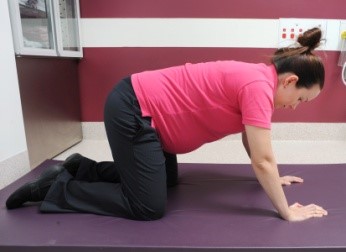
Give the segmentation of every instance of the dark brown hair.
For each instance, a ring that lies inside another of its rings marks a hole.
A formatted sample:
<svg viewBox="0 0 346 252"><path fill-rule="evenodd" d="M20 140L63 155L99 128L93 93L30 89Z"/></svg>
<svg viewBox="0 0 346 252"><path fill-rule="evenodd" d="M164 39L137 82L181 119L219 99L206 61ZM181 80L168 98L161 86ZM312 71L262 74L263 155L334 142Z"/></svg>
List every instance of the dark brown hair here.
<svg viewBox="0 0 346 252"><path fill-rule="evenodd" d="M319 28L313 28L306 31L298 37L297 42L301 45L297 47L291 47L281 48L277 50L274 54L272 58L272 63L275 65L277 73L280 74L284 73L291 72L298 76L297 88L309 88L318 83L321 90L324 85L325 73L323 64L321 58L313 54L313 50L319 46L321 41L322 33Z"/></svg>

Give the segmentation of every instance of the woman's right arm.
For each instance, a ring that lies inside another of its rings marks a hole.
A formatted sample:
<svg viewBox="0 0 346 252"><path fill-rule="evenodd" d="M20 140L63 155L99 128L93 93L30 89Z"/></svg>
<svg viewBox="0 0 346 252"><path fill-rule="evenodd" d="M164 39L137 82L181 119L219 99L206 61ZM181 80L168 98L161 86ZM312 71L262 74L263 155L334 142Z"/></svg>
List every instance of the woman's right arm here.
<svg viewBox="0 0 346 252"><path fill-rule="evenodd" d="M272 149L271 142L270 130L258 127L245 125L246 133L246 137L250 152L252 166L258 180L261 185L282 218L289 221L299 221L308 219L312 217L321 217L328 214L326 210L316 205L312 204L305 206L296 203L290 206L289 207L283 189L281 185L279 173Z"/></svg>

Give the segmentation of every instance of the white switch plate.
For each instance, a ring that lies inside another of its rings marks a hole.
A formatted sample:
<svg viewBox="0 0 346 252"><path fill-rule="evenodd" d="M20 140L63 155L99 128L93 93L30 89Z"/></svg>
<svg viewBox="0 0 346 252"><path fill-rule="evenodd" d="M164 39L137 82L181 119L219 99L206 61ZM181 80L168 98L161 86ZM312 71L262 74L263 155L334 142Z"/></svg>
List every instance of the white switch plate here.
<svg viewBox="0 0 346 252"><path fill-rule="evenodd" d="M345 31L346 31L346 21L340 21L339 37L340 40L341 38L341 33Z"/></svg>
<svg viewBox="0 0 346 252"><path fill-rule="evenodd" d="M322 19L311 19L289 18L282 18L280 19L279 20L279 43L278 47L280 48L294 45L297 40L298 36L307 30L315 27L319 27L322 31L322 38L326 38L327 30L327 21Z"/></svg>
<svg viewBox="0 0 346 252"><path fill-rule="evenodd" d="M338 66L342 66L341 67L345 64L346 60L346 39L342 39L341 34L344 32L346 32L346 21L340 21L339 36L338 38L340 51L340 55L338 61ZM344 74L345 76L345 71Z"/></svg>

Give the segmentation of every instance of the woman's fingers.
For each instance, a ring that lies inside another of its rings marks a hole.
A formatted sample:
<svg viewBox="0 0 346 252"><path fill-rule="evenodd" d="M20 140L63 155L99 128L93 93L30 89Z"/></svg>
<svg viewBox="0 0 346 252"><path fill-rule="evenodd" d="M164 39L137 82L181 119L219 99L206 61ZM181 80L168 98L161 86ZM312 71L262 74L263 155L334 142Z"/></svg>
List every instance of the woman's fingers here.
<svg viewBox="0 0 346 252"><path fill-rule="evenodd" d="M302 207L304 206L297 202L293 204L292 207Z"/></svg>
<svg viewBox="0 0 346 252"><path fill-rule="evenodd" d="M281 185L291 185L293 183L302 183L304 180L302 178L294 176L282 176L284 177L280 177L281 183Z"/></svg>
<svg viewBox="0 0 346 252"><path fill-rule="evenodd" d="M307 206L307 208L308 206L313 215L318 215L318 217L321 213L322 215L323 216L328 214L328 212L326 210L319 206L314 204L311 204Z"/></svg>
<svg viewBox="0 0 346 252"><path fill-rule="evenodd" d="M326 210L319 206L314 204L312 204L304 206L298 203L295 203L291 205L290 208L292 211L292 215L291 215L289 220L292 221L299 221L306 220L310 218L317 217L322 217L328 215L328 213Z"/></svg>

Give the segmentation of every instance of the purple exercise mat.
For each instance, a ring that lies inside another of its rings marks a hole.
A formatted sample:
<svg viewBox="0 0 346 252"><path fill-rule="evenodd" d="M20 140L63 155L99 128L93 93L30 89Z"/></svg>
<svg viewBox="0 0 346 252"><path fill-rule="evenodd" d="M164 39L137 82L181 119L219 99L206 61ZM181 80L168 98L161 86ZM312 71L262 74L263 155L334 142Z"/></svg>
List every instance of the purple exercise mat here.
<svg viewBox="0 0 346 252"><path fill-rule="evenodd" d="M50 160L44 162L36 169L0 191L0 252L19 252L26 251L45 252L54 251L75 252L84 251L232 251L318 251L346 251L346 164L300 165L279 165L281 175L296 175L304 178L304 183L284 187L289 203L299 202L303 204L316 203L328 210L329 216L296 223L289 223L279 218L268 199L255 178L250 165L220 164L179 164L179 186L168 189L168 203L165 217L157 221L148 222L127 220L126 219L88 214L40 214L37 205L33 204L14 210L6 210L5 201L9 194L22 184L35 178L48 166L56 162Z"/></svg>

